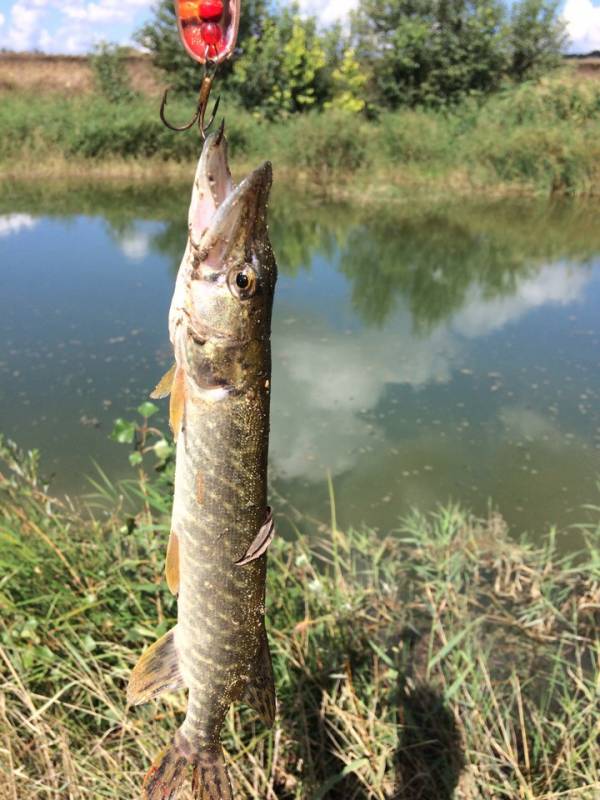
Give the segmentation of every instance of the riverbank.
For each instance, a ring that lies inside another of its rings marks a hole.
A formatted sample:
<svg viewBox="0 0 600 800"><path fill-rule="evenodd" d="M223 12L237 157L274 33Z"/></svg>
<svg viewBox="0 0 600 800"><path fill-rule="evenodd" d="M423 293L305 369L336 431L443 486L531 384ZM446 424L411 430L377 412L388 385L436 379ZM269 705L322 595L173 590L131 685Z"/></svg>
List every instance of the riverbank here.
<svg viewBox="0 0 600 800"><path fill-rule="evenodd" d="M223 735L237 797L315 800L342 798L541 799L596 797L600 788L600 763L597 750L597 651L600 524L584 529L585 552L559 557L551 531L543 548L511 542L499 515L478 521L457 508L446 508L426 518L415 514L384 539L370 530L340 531L333 514L329 525L313 523L313 536L272 543L267 615L280 704L275 733L266 732L248 709L233 710ZM83 509L50 497L38 476L36 454L23 454L4 440L0 454L0 560L2 564L0 639L1 798L135 797L152 755L169 740L186 705L179 693L149 706L127 711L123 694L127 677L140 651L171 626L176 607L161 576L170 497L169 471L114 486L100 475L94 496ZM276 514L295 521L295 511L280 501Z"/></svg>
<svg viewBox="0 0 600 800"><path fill-rule="evenodd" d="M600 191L600 85L595 81L578 81L568 75L508 89L480 103L474 101L447 112L408 110L384 114L376 122L334 111L300 115L270 124L236 108L225 97L223 103L234 164L240 173L265 158L272 160L281 179L290 183L309 184L326 194L358 200L387 199L408 191L470 193L596 196ZM158 119L158 100L139 95L126 103L111 103L100 98L54 96L44 97L4 93L0 107L0 180L49 179L169 180L187 176L199 150L197 131L173 135ZM175 98L167 105L171 120L187 119L194 98Z"/></svg>

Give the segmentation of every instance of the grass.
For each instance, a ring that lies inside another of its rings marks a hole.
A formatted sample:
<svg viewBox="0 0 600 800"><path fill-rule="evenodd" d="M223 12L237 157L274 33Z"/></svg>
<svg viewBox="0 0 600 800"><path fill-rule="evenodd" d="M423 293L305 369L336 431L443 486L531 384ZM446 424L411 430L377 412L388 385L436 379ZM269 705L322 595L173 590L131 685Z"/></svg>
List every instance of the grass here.
<svg viewBox="0 0 600 800"><path fill-rule="evenodd" d="M384 539L369 530L339 530L333 501L330 525L315 521L313 536L274 542L269 555L268 625L280 705L275 731L265 731L248 709L236 708L229 714L223 734L237 797L299 800L501 798L536 800L598 797L600 782L597 625L600 611L600 524L584 528L585 552L559 557L552 531L543 549L510 541L500 516L477 521L458 508L445 508L426 518L415 513ZM171 489L168 470L151 479L141 470L137 479L115 486L99 472L94 496L80 509L50 496L38 474L37 457L2 439L0 485L0 792L1 800L137 798L142 777L156 751L169 740L185 709L185 697L178 693L139 709L126 709L124 690L129 672L141 651L172 624L176 606L161 577ZM298 513L279 499L277 511L294 525Z"/></svg>
<svg viewBox="0 0 600 800"><path fill-rule="evenodd" d="M291 182L303 178L327 191L361 198L377 196L390 197L397 189L440 188L462 193L474 192L597 195L600 175L600 83L577 80L567 72L558 77L506 89L483 102L468 102L449 112L406 110L384 114L376 122L333 111L301 115L271 124L235 107L226 97L222 106L227 116L227 130L235 161L245 165L269 157ZM111 103L99 97L35 96L5 93L0 108L0 177L94 175L155 178L164 174L181 175L198 156L198 131L175 135L158 121L158 101L140 95L126 103ZM194 103L193 98L173 98L167 107L171 120L187 120Z"/></svg>

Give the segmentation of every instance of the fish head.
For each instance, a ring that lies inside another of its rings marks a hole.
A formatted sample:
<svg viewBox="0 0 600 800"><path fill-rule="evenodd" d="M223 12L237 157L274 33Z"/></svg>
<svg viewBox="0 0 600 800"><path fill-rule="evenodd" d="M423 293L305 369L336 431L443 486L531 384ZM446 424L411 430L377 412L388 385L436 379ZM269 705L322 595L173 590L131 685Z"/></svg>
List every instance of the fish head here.
<svg viewBox="0 0 600 800"><path fill-rule="evenodd" d="M189 219L190 245L182 268L185 272L182 302L183 312L180 337L187 375L202 388L240 389L270 373L269 343L272 303L277 273L277 267L269 239L266 219L268 199L272 180L272 167L266 161L237 186L233 185L227 163L227 146L225 138L220 131L207 138L197 171Z"/></svg>

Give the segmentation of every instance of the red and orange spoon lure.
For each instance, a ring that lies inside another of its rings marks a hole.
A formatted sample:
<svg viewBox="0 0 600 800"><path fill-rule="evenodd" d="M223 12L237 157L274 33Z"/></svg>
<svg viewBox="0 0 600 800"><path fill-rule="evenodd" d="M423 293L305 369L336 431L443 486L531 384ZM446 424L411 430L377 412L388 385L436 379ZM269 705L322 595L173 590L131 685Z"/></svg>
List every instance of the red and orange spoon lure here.
<svg viewBox="0 0 600 800"><path fill-rule="evenodd" d="M226 2L218 0L175 0L175 5L179 30L183 44L190 56L200 63L213 62L220 63L232 55L235 45L239 28L240 0L230 0Z"/></svg>
<svg viewBox="0 0 600 800"><path fill-rule="evenodd" d="M202 139L215 118L219 100L217 100L210 119L206 123L205 115L212 84L218 65L232 56L235 48L239 28L241 0L174 0L178 28L181 40L186 51L197 62L204 65L204 74L200 90L196 113L190 122L180 126L174 125L167 121L164 111L167 101L167 91L165 91L161 105L160 116L165 125L173 130L179 131L188 130L197 121Z"/></svg>

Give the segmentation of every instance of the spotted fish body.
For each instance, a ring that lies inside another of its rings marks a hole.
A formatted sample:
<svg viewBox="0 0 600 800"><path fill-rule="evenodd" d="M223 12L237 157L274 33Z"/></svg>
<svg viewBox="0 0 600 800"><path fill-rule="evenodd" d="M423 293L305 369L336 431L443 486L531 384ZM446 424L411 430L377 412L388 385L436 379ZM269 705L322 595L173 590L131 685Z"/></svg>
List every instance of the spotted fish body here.
<svg viewBox="0 0 600 800"><path fill-rule="evenodd" d="M220 732L231 702L242 700L255 708L265 723L272 726L275 713L275 691L264 620L266 550L273 534L273 523L267 504L267 469L270 379L270 319L277 270L266 227L266 208L271 182L271 168L267 162L234 188L227 164L226 141L221 131L207 138L196 174L189 219L189 240L178 276L169 318L170 333L176 364L155 390L154 397L171 393L170 419L177 442L174 505L166 568L168 585L178 596L178 624L144 654L132 674L128 691L130 703L144 702L169 689L188 688L188 712L170 747L154 763L143 786L146 800L165 800L176 797L190 765L193 770L192 793L201 800L231 800L232 796L220 742Z"/></svg>

